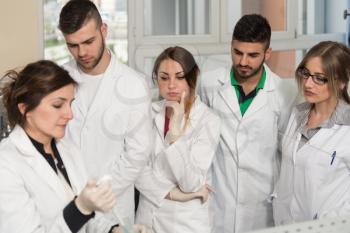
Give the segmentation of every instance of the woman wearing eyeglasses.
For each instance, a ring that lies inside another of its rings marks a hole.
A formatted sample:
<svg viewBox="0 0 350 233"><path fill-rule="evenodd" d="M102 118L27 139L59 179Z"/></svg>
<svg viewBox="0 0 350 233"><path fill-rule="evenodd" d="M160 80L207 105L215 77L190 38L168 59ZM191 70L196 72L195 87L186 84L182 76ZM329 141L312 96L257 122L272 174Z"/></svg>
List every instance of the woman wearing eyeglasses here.
<svg viewBox="0 0 350 233"><path fill-rule="evenodd" d="M350 73L350 50L342 44L336 42L326 41L318 44L310 49L296 70L296 79L303 94L306 102L296 106L290 118L282 143L282 160L280 177L275 189L274 208L275 223L278 225L327 217L331 217L350 214L350 99L347 91Z"/></svg>

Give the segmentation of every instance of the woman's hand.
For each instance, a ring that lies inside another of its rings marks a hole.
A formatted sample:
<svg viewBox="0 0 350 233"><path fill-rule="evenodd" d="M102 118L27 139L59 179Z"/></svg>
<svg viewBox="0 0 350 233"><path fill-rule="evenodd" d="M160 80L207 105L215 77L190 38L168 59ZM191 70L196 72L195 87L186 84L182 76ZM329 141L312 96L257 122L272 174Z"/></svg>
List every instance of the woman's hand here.
<svg viewBox="0 0 350 233"><path fill-rule="evenodd" d="M200 189L200 190L195 193L197 197L201 199L203 205L208 199L210 193L215 191L214 190L210 185L206 184Z"/></svg>
<svg viewBox="0 0 350 233"><path fill-rule="evenodd" d="M183 192L177 187L173 188L168 194L165 198L171 200L181 202L185 202L190 201L194 199L201 199L202 204L206 202L208 200L209 194L210 192L214 192L213 188L207 184L206 184L202 186L201 189L196 192L188 193Z"/></svg>
<svg viewBox="0 0 350 233"><path fill-rule="evenodd" d="M166 135L165 140L167 143L171 144L177 140L182 134L184 130L185 118L184 120L185 111L184 113L185 107L185 97L186 93L184 92L183 91L181 98L180 103L179 103L175 101L166 101L165 104L166 108L170 108L171 109L171 113L169 125L169 130Z"/></svg>
<svg viewBox="0 0 350 233"><path fill-rule="evenodd" d="M112 188L110 182L105 182L99 185L96 184L96 181L92 180L89 180L86 185L82 191L75 200L75 203L80 212L86 215L88 215L95 211L107 212L112 209L116 202L116 198L113 192L112 193Z"/></svg>

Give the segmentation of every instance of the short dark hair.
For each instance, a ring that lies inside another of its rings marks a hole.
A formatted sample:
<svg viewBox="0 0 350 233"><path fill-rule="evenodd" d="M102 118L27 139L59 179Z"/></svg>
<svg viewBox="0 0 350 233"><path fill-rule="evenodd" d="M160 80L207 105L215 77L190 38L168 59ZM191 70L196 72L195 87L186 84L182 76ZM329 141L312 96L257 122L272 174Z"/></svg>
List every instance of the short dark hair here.
<svg viewBox="0 0 350 233"><path fill-rule="evenodd" d="M59 21L59 29L65 34L69 34L73 33L77 31L91 19L95 19L97 28L102 25L102 19L98 10L94 3L89 0L69 0L66 4L62 9L60 14Z"/></svg>
<svg viewBox="0 0 350 233"><path fill-rule="evenodd" d="M271 28L269 23L266 18L260 15L256 14L250 14L248 15L244 15L237 23L234 29L232 37L232 41L236 40L244 42L255 42L266 43L266 49L269 48L270 44L271 34Z"/></svg>
<svg viewBox="0 0 350 233"><path fill-rule="evenodd" d="M45 96L67 85L71 84L76 85L76 81L72 78L66 70L51 61L45 60L39 60L39 61L26 65L21 71L11 70L6 73L4 77L12 79L12 81L7 82L1 91L3 95L3 102L7 112L8 118L11 128L18 124L23 127L26 121L26 114L37 107ZM20 103L26 104L25 113L23 114L19 111L18 104Z"/></svg>

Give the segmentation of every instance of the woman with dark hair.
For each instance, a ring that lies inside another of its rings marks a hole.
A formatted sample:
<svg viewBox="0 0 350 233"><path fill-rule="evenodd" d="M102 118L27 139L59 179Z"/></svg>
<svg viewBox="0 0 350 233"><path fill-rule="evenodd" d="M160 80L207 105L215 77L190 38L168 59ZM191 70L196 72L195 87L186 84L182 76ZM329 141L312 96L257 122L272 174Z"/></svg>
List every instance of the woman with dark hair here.
<svg viewBox="0 0 350 233"><path fill-rule="evenodd" d="M98 184L92 180L87 181L85 170L78 151L73 144L66 140L62 140L67 124L72 118L71 104L74 98L74 91L76 83L67 72L53 62L43 60L29 64L18 73L13 70L8 72L5 76L11 79L2 90L4 105L8 114L8 119L12 129L9 137L0 142L0 232L42 233L47 232L85 232L84 224L94 217L96 211L108 211L115 205L115 197L109 184Z"/></svg>
<svg viewBox="0 0 350 233"><path fill-rule="evenodd" d="M199 73L199 69L191 53L180 47L171 47L164 50L156 59L152 75L158 85L160 96L164 99L153 104L154 134L155 146L150 165L155 177L154 182L161 184L170 184L174 189L164 194L165 198L159 207L153 204L148 197L141 194L137 214L136 222L140 223L152 228L155 233L165 232L169 233L176 232L210 232L211 228L210 211L209 207L210 201L205 202L209 191L210 177L208 170L212 162L219 139L220 127L220 118L211 111L200 99L196 94L196 85Z"/></svg>
<svg viewBox="0 0 350 233"><path fill-rule="evenodd" d="M276 196L273 203L274 207L274 218L277 225L328 217L332 217L350 214L350 99L347 91L350 75L350 49L342 44L330 41L321 42L310 49L297 68L296 73L296 79L303 94L306 102L296 106L290 118L287 129L282 142L282 160L280 177L276 187Z"/></svg>

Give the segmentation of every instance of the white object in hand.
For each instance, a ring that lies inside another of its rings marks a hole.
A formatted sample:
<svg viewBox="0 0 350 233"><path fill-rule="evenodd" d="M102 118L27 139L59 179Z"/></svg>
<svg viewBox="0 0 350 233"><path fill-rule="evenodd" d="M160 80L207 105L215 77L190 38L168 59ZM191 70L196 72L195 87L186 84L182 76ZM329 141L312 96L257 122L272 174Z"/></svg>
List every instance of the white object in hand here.
<svg viewBox="0 0 350 233"><path fill-rule="evenodd" d="M105 183L111 182L112 179L111 176L107 175L102 176L97 182L96 185L97 186L101 185Z"/></svg>

